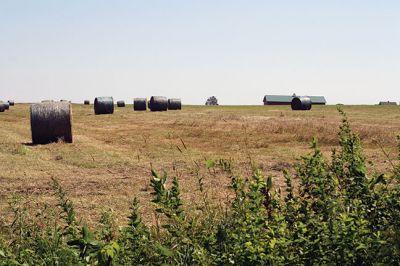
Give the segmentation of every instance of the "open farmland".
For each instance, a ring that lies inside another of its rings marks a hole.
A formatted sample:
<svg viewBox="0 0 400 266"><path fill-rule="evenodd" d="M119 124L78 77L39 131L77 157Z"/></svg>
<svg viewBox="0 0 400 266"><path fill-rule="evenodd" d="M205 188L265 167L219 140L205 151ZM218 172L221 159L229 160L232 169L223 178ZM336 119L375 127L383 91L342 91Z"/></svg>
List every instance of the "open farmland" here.
<svg viewBox="0 0 400 266"><path fill-rule="evenodd" d="M275 186L283 185L282 170L286 168L292 171L297 159L308 152L312 136L318 137L322 151L328 155L337 144L337 134L341 119L336 106L314 106L310 112L292 112L288 106L219 106L215 107L185 106L182 111L154 112L134 112L131 106L116 109L113 115L94 116L93 106L73 105L73 122L74 144L31 145L29 104L18 104L9 111L0 114L0 209L3 214L9 200L16 194L29 198L33 204L55 202L50 184L50 177L57 178L74 203L78 214L90 224L96 223L101 212L112 209L118 223L123 224L128 213L131 200L135 195L141 200L143 218L148 223L154 222L149 183L152 167L159 172L165 171L171 176L177 176L180 182L184 201L192 203L200 200L198 189L198 174L202 177L207 192L215 204L225 203L230 194L227 188L230 182L228 175L215 171L208 171L204 164L207 159L231 161L234 173L246 175L251 171L250 160L254 161L265 175L276 175ZM400 108L396 106L343 106L355 131L360 135L367 159L374 162L371 171L389 169L389 162L382 149L386 151L389 157L396 157L396 137L400 132Z"/></svg>

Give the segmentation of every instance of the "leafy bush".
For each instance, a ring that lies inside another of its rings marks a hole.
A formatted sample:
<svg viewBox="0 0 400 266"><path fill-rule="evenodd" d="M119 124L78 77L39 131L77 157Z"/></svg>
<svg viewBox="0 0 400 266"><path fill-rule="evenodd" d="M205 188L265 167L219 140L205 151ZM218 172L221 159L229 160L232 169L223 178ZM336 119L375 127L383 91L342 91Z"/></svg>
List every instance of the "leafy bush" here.
<svg viewBox="0 0 400 266"><path fill-rule="evenodd" d="M44 206L35 216L29 215L23 201L16 199L11 202L10 209L14 218L12 224L1 226L0 251L0 265L201 265L257 265L296 264L306 265L335 264L369 265L376 264L399 265L400 258L400 163L392 162L393 168L386 173L369 177L359 137L352 131L346 115L341 111L343 119L339 134L340 149L333 150L331 160L327 160L320 151L317 140L313 140L310 154L302 158L295 170L295 176L291 176L288 171L284 172L286 187L285 192L273 188L273 176L264 177L257 168L251 177L247 178L233 175L230 162L207 160L205 167L209 170L218 168L231 176L231 188L235 198L225 210L213 209L205 199L205 206L197 208L203 213L198 216L185 211L178 180L174 178L171 185L167 187L167 175L152 171L151 183L153 200L158 220L157 225L148 226L143 223L139 213L139 201L135 198L132 202L128 225L119 231L115 229L111 215L104 213L100 220L101 226L94 231L76 219L73 205L58 182L53 179L52 184L59 203L57 210ZM199 189L203 190L202 179L199 177ZM400 142L399 138L399 158L400 162Z"/></svg>

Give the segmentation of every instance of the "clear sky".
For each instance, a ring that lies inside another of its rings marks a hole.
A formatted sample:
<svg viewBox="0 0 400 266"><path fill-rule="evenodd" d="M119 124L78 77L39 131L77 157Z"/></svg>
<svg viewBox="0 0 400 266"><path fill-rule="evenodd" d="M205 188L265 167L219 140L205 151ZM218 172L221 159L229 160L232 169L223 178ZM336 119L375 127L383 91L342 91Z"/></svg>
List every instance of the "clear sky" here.
<svg viewBox="0 0 400 266"><path fill-rule="evenodd" d="M184 104L203 104L208 96L216 95L221 104L262 104L263 94L325 95L329 103L376 103L381 100L400 101L400 1L396 0L317 0L242 1L230 0L69 0L0 0L0 99L31 102L46 99L68 99L79 102L99 96L114 96L115 100L123 99L129 102L135 97L158 95L182 98Z"/></svg>

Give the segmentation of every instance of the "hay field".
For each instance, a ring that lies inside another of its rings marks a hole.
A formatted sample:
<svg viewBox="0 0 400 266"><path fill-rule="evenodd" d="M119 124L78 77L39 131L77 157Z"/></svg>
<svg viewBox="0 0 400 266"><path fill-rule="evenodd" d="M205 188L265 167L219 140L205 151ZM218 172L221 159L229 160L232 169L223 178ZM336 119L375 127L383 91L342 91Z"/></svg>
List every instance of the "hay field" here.
<svg viewBox="0 0 400 266"><path fill-rule="evenodd" d="M170 111L161 113L133 112L131 104L124 108L116 108L114 115L94 116L93 106L73 105L73 125L74 143L31 146L29 104L18 104L9 111L0 114L0 215L4 215L8 200L17 194L29 199L33 208L35 204L54 203L50 182L51 177L57 178L74 202L78 215L91 224L96 223L101 211L113 211L118 223L124 223L131 199L136 195L141 201L143 216L146 222L153 222L154 217L152 208L149 183L151 166L159 172L166 171L171 177L175 175L179 178L185 201L193 204L201 199L198 190L198 178L202 177L208 195L216 205L224 204L229 196L229 177L217 171L208 171L204 164L207 159L224 159L232 162L234 173L245 175L251 172L250 160L254 161L265 174L276 176L275 184L278 188L282 182L282 170L286 168L291 170L300 156L309 152L309 143L313 136L318 138L323 151L328 154L337 144L337 135L340 118L335 106L314 106L310 112L292 112L288 106L219 106L215 107L195 106L184 106L182 111ZM348 115L354 129L361 137L367 159L375 162L373 170L383 169L389 165L388 157L396 157L396 135L400 134L400 106L342 106Z"/></svg>

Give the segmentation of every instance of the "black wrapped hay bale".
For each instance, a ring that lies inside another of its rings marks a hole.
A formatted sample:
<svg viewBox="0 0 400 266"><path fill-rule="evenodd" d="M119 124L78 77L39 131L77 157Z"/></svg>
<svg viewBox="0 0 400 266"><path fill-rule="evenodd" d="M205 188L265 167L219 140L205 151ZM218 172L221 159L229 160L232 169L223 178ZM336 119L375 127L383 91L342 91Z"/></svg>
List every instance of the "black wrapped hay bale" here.
<svg viewBox="0 0 400 266"><path fill-rule="evenodd" d="M2 103L4 106L5 110L9 110L10 106L8 102L2 102Z"/></svg>
<svg viewBox="0 0 400 266"><path fill-rule="evenodd" d="M145 98L134 98L133 105L134 111L146 111L147 109L147 99Z"/></svg>
<svg viewBox="0 0 400 266"><path fill-rule="evenodd" d="M149 102L149 107L151 111L167 111L168 107L168 101L166 97L162 96L152 96Z"/></svg>
<svg viewBox="0 0 400 266"><path fill-rule="evenodd" d="M168 99L168 110L181 110L182 108L181 99L173 98L172 99Z"/></svg>
<svg viewBox="0 0 400 266"><path fill-rule="evenodd" d="M8 102L10 106L14 106L15 104L16 103L12 100L8 100Z"/></svg>
<svg viewBox="0 0 400 266"><path fill-rule="evenodd" d="M84 100L84 105L90 105L90 101L88 100Z"/></svg>
<svg viewBox="0 0 400 266"><path fill-rule="evenodd" d="M5 104L1 102L0 103L0 112L4 112L6 109L5 108Z"/></svg>
<svg viewBox="0 0 400 266"><path fill-rule="evenodd" d="M45 144L62 140L67 143L72 143L72 109L70 103L60 102L50 102L46 103L32 104L30 110L31 125L32 137L32 144Z"/></svg>
<svg viewBox="0 0 400 266"><path fill-rule="evenodd" d="M125 107L125 102L121 100L119 101L117 101L117 107Z"/></svg>
<svg viewBox="0 0 400 266"><path fill-rule="evenodd" d="M310 98L308 97L294 97L292 100L291 104L292 110L311 110L312 106L312 103Z"/></svg>
<svg viewBox="0 0 400 266"><path fill-rule="evenodd" d="M96 115L105 114L113 114L114 110L114 102L112 97L97 97L96 99L95 97L94 106L95 113Z"/></svg>

